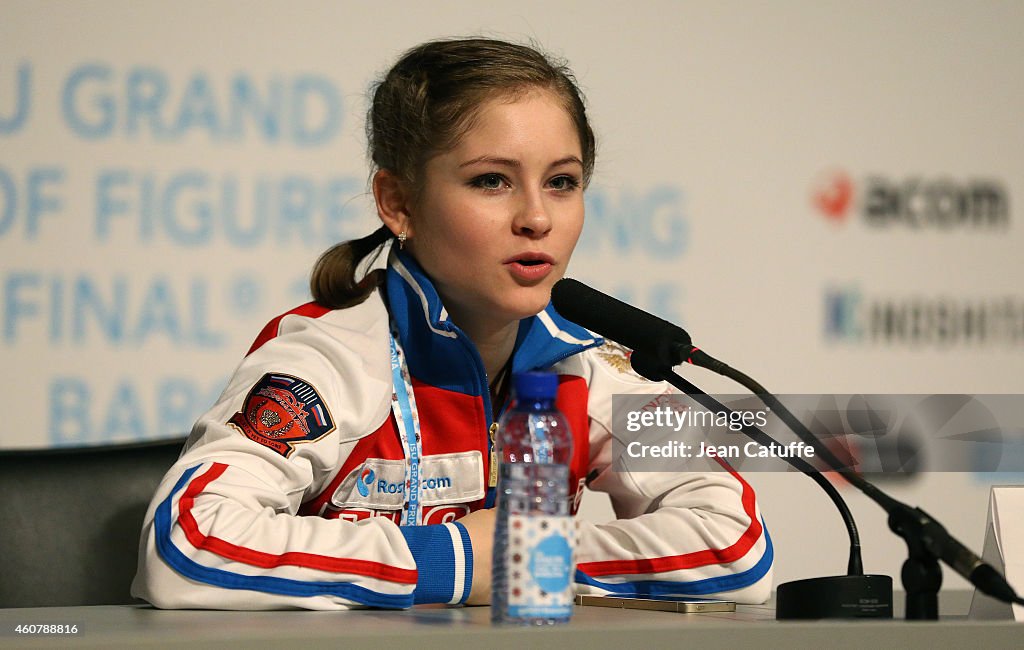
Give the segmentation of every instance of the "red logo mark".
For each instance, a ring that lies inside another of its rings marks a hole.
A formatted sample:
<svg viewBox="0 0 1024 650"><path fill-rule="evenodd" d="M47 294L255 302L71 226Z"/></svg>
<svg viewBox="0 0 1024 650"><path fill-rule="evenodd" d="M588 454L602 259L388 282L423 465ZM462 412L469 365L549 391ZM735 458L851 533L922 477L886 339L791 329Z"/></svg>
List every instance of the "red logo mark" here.
<svg viewBox="0 0 1024 650"><path fill-rule="evenodd" d="M846 217L853 198L853 184L846 172L838 171L833 171L822 175L815 184L812 193L812 203L825 217L838 223L843 221Z"/></svg>

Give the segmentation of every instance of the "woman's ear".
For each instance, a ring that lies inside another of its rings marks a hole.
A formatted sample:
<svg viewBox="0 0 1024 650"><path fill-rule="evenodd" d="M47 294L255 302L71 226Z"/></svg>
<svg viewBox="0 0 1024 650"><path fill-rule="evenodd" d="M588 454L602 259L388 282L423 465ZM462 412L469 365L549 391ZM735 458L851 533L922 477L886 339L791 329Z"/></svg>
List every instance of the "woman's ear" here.
<svg viewBox="0 0 1024 650"><path fill-rule="evenodd" d="M379 218L396 237L405 232L407 237L411 237L412 231L409 209L409 193L403 182L392 172L381 168L373 176L372 187Z"/></svg>

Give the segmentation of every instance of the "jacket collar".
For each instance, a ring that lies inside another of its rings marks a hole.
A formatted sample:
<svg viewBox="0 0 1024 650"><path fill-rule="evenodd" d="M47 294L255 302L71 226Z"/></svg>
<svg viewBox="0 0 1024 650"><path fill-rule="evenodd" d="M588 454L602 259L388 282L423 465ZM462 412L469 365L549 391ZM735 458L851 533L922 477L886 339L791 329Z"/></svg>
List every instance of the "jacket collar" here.
<svg viewBox="0 0 1024 650"><path fill-rule="evenodd" d="M482 362L472 341L451 321L432 283L415 260L408 254L393 248L389 257L386 282L387 303L393 326L403 347L411 375L418 380L437 387L473 395L482 395L488 390ZM565 319L549 304L543 311L520 322L511 369L513 373L543 370L566 358L602 344L603 340L580 326Z"/></svg>

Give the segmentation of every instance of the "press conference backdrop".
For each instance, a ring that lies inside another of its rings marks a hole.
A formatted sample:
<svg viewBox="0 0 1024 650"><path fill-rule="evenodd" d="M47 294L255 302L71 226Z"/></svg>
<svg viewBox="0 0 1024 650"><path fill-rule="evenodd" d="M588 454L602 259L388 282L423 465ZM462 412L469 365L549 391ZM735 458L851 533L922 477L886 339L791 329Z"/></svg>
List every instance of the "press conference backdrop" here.
<svg viewBox="0 0 1024 650"><path fill-rule="evenodd" d="M3 378L2 447L90 445L178 436L213 400L265 321L308 299L307 276L316 255L335 242L368 233L376 224L368 189L362 130L368 85L404 50L428 38L479 34L534 41L571 62L586 93L600 145L597 172L587 195L587 223L571 274L686 327L705 349L748 372L777 393L1024 393L1024 211L1024 4L1017 2L462 2L60 2L5 0L0 8L0 338ZM845 534L830 506L804 478L790 475L752 474L777 551L777 581L844 571ZM933 472L888 481L892 493L932 512L980 551L988 485L1007 476ZM864 537L867 570L896 575L905 549L886 529L881 510L850 494ZM694 368L688 378L711 391L737 392L730 384ZM588 517L611 517L607 503L592 494L583 503Z"/></svg>

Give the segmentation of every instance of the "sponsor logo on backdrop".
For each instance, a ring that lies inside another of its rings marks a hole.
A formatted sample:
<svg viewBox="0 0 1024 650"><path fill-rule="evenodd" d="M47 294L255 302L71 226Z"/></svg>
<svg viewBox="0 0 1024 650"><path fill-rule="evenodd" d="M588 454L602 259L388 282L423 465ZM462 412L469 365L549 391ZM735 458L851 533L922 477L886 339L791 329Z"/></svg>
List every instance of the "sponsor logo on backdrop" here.
<svg viewBox="0 0 1024 650"><path fill-rule="evenodd" d="M1024 346L1024 296L1000 295L987 296L967 295L879 295L867 293L856 287L827 288L824 293L824 334L827 341L892 346L985 347Z"/></svg>
<svg viewBox="0 0 1024 650"><path fill-rule="evenodd" d="M958 179L947 176L929 176L911 175L900 177L877 175L855 178L844 170L832 169L819 175L812 185L810 202L821 216L832 223L843 224L855 219L874 229L899 229L941 231L1004 231L1010 224L1010 197L1005 185L999 180L978 178Z"/></svg>

